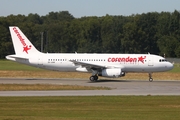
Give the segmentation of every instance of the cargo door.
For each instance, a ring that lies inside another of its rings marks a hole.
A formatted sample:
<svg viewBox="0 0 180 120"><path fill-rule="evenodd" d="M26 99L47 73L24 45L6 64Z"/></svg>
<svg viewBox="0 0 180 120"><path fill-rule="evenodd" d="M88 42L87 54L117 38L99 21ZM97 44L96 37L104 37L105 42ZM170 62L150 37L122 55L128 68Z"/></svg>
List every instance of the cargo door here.
<svg viewBox="0 0 180 120"><path fill-rule="evenodd" d="M149 55L148 58L148 66L153 66L153 56Z"/></svg>

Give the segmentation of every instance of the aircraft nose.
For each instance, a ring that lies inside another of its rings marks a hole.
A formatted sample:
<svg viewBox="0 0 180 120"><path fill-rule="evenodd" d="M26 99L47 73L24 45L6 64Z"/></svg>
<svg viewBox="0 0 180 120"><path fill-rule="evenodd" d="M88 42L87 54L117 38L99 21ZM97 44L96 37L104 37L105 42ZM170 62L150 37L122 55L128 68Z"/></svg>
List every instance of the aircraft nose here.
<svg viewBox="0 0 180 120"><path fill-rule="evenodd" d="M169 70L173 69L174 65L173 64L169 62L167 66L168 70Z"/></svg>

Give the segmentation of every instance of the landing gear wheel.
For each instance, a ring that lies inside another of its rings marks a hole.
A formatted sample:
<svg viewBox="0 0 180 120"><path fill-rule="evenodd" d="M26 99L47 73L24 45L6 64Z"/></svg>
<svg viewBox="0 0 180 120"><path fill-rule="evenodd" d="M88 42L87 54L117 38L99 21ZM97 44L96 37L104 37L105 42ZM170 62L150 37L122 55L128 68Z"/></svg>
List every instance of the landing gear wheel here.
<svg viewBox="0 0 180 120"><path fill-rule="evenodd" d="M149 81L152 82L153 80L153 78L149 78Z"/></svg>
<svg viewBox="0 0 180 120"><path fill-rule="evenodd" d="M94 81L95 77L94 79L94 76L92 76L88 79L90 79L90 81Z"/></svg>
<svg viewBox="0 0 180 120"><path fill-rule="evenodd" d="M95 76L91 76L89 79L91 80L89 81L96 82L98 80L98 76L96 75Z"/></svg>

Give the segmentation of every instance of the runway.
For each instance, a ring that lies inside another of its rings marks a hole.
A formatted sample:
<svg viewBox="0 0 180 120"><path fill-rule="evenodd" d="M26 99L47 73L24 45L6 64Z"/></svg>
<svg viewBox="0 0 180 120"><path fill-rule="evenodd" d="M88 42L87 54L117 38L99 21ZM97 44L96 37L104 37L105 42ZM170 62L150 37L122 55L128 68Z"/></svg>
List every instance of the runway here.
<svg viewBox="0 0 180 120"><path fill-rule="evenodd" d="M180 95L180 81L158 81L154 80L153 82L149 82L148 80L101 80L97 82L90 82L89 80L83 79L67 79L63 78L57 79L39 79L32 78L34 79L28 78L0 78L0 84L8 84L6 83L15 84L49 84L70 85L91 86L97 86L108 87L112 89L113 90L69 90L49 91L0 91L0 96L97 96L102 95L106 96L121 95L145 95L143 96L150 95Z"/></svg>

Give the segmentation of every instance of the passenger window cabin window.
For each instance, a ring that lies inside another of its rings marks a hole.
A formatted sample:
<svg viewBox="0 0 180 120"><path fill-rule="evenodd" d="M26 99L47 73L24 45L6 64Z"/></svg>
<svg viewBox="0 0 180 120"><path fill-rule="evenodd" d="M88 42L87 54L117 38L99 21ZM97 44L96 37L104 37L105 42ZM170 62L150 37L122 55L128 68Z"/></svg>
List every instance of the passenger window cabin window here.
<svg viewBox="0 0 180 120"><path fill-rule="evenodd" d="M167 62L167 60L165 59L160 59L159 62Z"/></svg>

